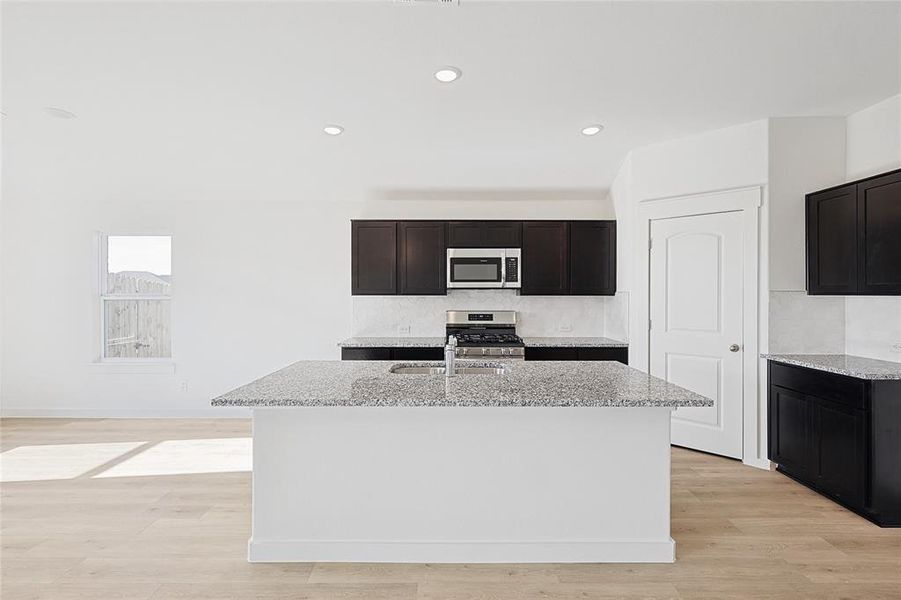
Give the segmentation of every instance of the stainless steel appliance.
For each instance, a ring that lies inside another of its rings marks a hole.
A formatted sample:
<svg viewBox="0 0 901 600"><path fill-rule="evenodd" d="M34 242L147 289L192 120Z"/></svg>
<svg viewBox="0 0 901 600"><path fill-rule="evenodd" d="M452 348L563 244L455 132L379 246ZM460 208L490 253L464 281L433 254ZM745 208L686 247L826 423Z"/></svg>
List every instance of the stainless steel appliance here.
<svg viewBox="0 0 901 600"><path fill-rule="evenodd" d="M521 249L517 248L500 249L496 248L479 249L463 248L448 248L447 253L447 288L521 288Z"/></svg>
<svg viewBox="0 0 901 600"><path fill-rule="evenodd" d="M463 358L485 358L524 359L524 342L516 333L517 312L513 311L463 311L451 310L446 312L446 337L456 337L456 356Z"/></svg>

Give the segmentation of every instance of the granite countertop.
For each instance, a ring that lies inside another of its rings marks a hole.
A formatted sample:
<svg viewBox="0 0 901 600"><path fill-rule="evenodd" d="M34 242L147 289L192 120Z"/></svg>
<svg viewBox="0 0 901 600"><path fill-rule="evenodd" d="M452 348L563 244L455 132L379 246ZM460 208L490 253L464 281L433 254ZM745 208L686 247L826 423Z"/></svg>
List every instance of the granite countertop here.
<svg viewBox="0 0 901 600"><path fill-rule="evenodd" d="M598 361L518 361L503 363L509 371L502 375L458 375L449 379L442 375L407 375L388 373L392 364L440 366L441 362L335 361L301 361L214 399L212 406L277 407L351 406L407 407L420 406L449 407L700 407L714 405L709 399L616 362ZM498 364L482 361L457 360L459 366Z"/></svg>
<svg viewBox="0 0 901 600"><path fill-rule="evenodd" d="M443 347L445 343L445 337L351 337L338 343L339 347L359 348L374 347ZM603 337L524 337L525 347L628 347L628 343Z"/></svg>
<svg viewBox="0 0 901 600"><path fill-rule="evenodd" d="M629 343L604 337L524 337L523 340L527 347L627 347Z"/></svg>
<svg viewBox="0 0 901 600"><path fill-rule="evenodd" d="M814 369L869 380L901 380L901 362L886 361L842 354L761 354L762 358L782 363Z"/></svg>
<svg viewBox="0 0 901 600"><path fill-rule="evenodd" d="M444 337L411 337L352 337L344 340L338 343L338 347L360 348L379 347L377 348L394 347L444 347L446 341Z"/></svg>

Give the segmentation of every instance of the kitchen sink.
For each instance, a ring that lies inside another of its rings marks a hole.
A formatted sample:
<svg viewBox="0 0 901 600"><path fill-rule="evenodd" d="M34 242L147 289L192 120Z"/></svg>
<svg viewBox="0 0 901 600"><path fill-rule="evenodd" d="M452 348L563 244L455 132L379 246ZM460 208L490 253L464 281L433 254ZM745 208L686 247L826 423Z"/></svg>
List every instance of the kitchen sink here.
<svg viewBox="0 0 901 600"><path fill-rule="evenodd" d="M445 367L441 365L430 366L426 365L411 365L399 364L391 367L388 372L395 374L418 375L445 375L446 371ZM502 375L506 373L506 368L501 364L488 364L490 365L470 366L458 366L455 370L455 375Z"/></svg>

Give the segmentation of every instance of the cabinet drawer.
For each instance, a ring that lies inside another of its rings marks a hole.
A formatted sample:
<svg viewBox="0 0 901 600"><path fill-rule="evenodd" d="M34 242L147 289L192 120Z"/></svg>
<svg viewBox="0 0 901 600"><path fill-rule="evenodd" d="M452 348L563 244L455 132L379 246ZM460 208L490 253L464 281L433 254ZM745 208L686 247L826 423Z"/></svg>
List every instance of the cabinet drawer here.
<svg viewBox="0 0 901 600"><path fill-rule="evenodd" d="M867 409L866 402L867 381L817 370L770 362L770 378L771 384L776 385L857 409Z"/></svg>
<svg viewBox="0 0 901 600"><path fill-rule="evenodd" d="M421 361L444 360L444 349L440 347L399 347L392 350L392 359L397 360L417 360Z"/></svg>
<svg viewBox="0 0 901 600"><path fill-rule="evenodd" d="M391 360L391 348L361 347L343 347L341 351L342 360Z"/></svg>
<svg viewBox="0 0 901 600"><path fill-rule="evenodd" d="M578 352L578 348L572 347L526 347L524 356L525 360L532 361L574 361L579 360Z"/></svg>

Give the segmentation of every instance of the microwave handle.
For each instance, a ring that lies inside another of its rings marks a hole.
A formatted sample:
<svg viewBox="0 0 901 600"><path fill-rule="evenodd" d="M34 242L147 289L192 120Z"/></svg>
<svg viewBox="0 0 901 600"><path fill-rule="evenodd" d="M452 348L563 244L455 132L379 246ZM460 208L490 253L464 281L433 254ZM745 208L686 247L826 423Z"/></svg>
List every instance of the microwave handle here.
<svg viewBox="0 0 901 600"><path fill-rule="evenodd" d="M502 252L501 259L501 287L506 287L506 254Z"/></svg>

